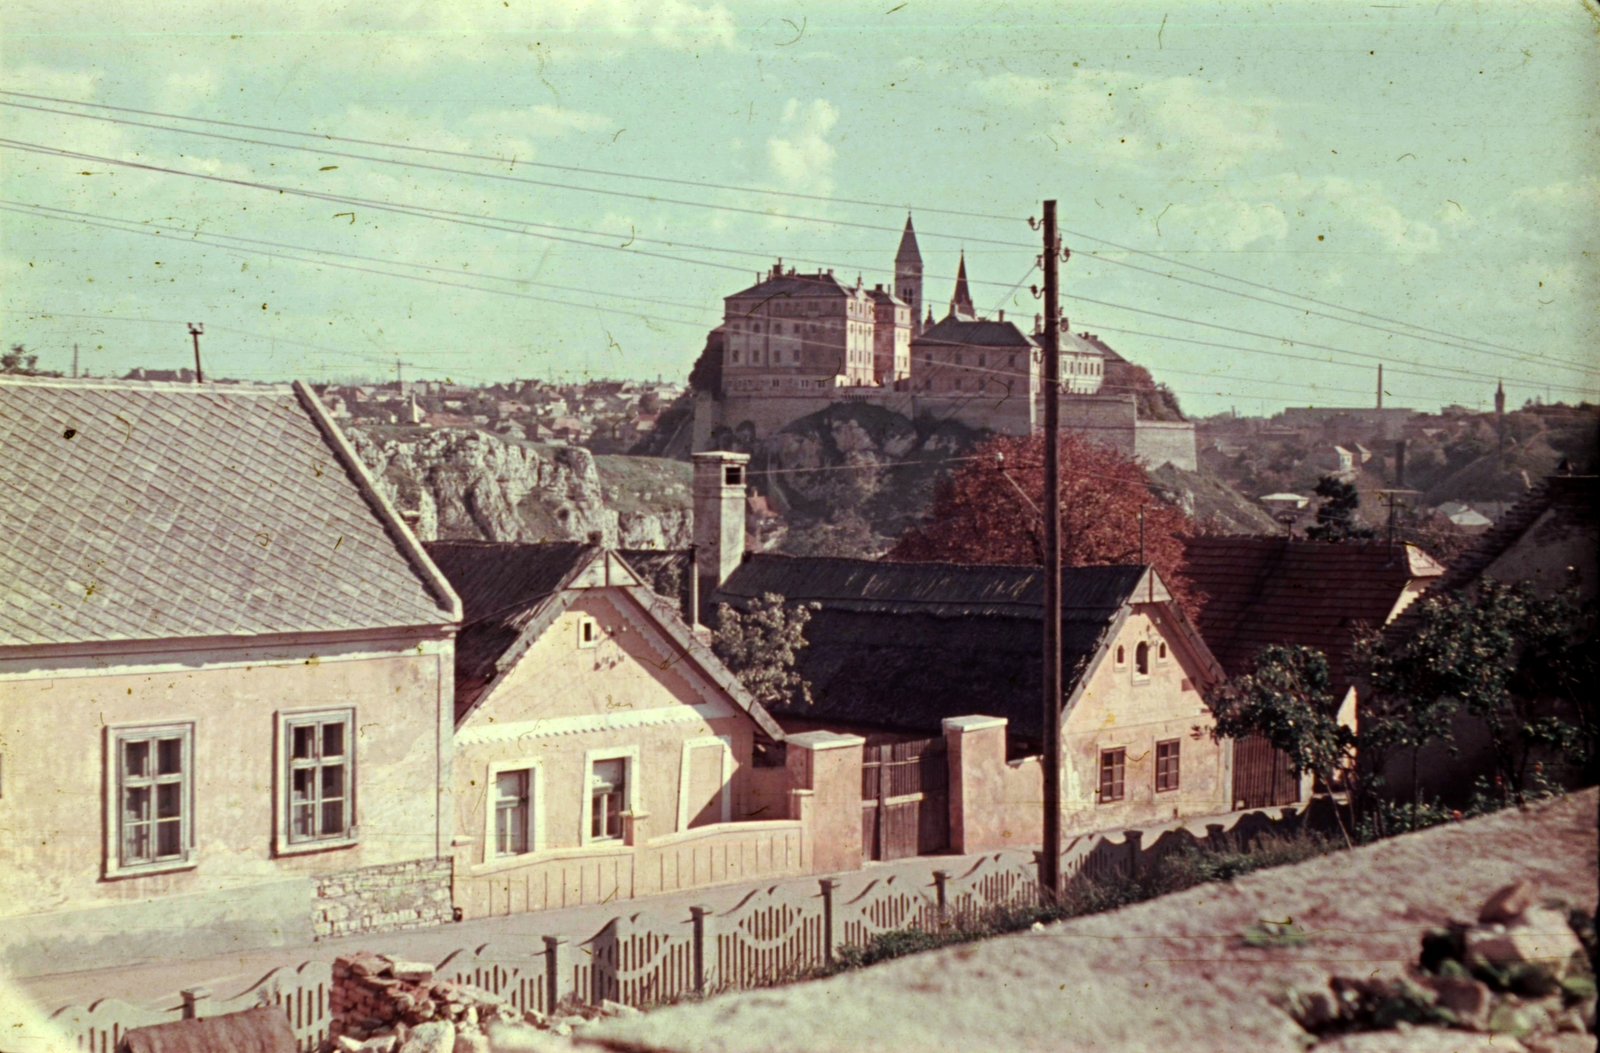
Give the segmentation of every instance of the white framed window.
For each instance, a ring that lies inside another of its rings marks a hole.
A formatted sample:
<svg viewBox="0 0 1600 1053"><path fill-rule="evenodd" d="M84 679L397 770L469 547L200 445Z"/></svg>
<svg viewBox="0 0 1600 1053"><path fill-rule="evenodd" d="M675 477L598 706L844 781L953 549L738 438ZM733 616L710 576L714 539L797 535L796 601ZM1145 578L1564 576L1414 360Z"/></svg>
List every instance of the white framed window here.
<svg viewBox="0 0 1600 1053"><path fill-rule="evenodd" d="M1148 679L1150 675L1151 657L1151 648L1149 643L1145 641L1139 641L1136 645L1134 651L1134 676L1136 680Z"/></svg>
<svg viewBox="0 0 1600 1053"><path fill-rule="evenodd" d="M106 731L106 813L115 820L107 824L104 873L108 877L119 877L194 866L195 845L194 722L175 722L160 724L107 726Z"/></svg>
<svg viewBox="0 0 1600 1053"><path fill-rule="evenodd" d="M579 649L596 647L600 639L600 628L595 618L582 614L578 619L577 628L577 636Z"/></svg>
<svg viewBox="0 0 1600 1053"><path fill-rule="evenodd" d="M353 845L358 839L356 800L356 728L354 708L279 712L277 741L278 815L275 849L281 854Z"/></svg>
<svg viewBox="0 0 1600 1053"><path fill-rule="evenodd" d="M731 783L734 766L734 756L731 736L709 736L686 740L682 745L677 823L677 830L681 833L694 827L732 821Z"/></svg>
<svg viewBox="0 0 1600 1053"><path fill-rule="evenodd" d="M484 862L538 852L545 848L543 771L541 762L534 757L491 763L487 769L486 817Z"/></svg>
<svg viewBox="0 0 1600 1053"><path fill-rule="evenodd" d="M637 746L590 750L586 752L581 844L588 845L622 841L625 834L623 819L624 813L640 813L642 807L638 784L639 750Z"/></svg>

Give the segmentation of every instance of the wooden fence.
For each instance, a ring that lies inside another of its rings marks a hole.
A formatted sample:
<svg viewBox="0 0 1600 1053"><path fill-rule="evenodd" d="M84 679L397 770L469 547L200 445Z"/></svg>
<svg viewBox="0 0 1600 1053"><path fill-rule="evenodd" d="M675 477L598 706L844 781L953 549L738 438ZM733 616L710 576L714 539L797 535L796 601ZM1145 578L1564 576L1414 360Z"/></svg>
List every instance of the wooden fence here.
<svg viewBox="0 0 1600 1053"><path fill-rule="evenodd" d="M872 869L815 882L782 882L753 891L725 911L692 906L686 916L643 910L610 918L593 936L574 946L564 939L544 937L542 946L488 944L453 952L438 965L437 978L468 983L501 996L520 1009L548 1013L560 1002L575 1000L596 1005L604 999L642 1007L715 992L767 986L824 968L846 947L861 947L883 933L916 928L928 932L975 924L996 910L1034 906L1039 900L1036 853L1008 848L967 861L959 874L936 868L928 878L903 874L878 876ZM236 998L213 1002L204 991L185 992L183 1007L155 1011L108 999L60 1010L52 1017L84 1053L113 1053L128 1029L177 1019L212 1016L262 1005L280 1005L288 1015L302 1053L326 1048L331 1027L331 965L310 961L296 969L279 968ZM1263 811L1234 813L1215 821L1178 821L1137 830L1083 835L1072 839L1061 852L1060 867L1064 880L1111 880L1134 875L1161 855L1202 845L1219 848L1228 835L1247 841L1264 833L1292 833L1307 820L1303 808L1282 808L1277 815Z"/></svg>

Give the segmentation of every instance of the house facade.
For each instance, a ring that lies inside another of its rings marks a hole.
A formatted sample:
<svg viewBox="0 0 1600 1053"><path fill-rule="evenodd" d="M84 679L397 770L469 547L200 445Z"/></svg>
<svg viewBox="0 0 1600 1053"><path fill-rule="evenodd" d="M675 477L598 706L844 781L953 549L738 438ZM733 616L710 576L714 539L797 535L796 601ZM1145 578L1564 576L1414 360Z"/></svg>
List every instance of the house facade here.
<svg viewBox="0 0 1600 1053"><path fill-rule="evenodd" d="M0 546L0 871L0 960L17 975L304 942L320 937L434 924L450 917L450 737L457 598L369 477L310 389L0 378L0 488L5 494Z"/></svg>
<svg viewBox="0 0 1600 1053"><path fill-rule="evenodd" d="M1042 812L1043 693L1041 674L1043 571L1039 568L790 557L752 553L721 585L717 596L736 608L770 592L813 608L797 668L812 686L813 705L778 709L774 715L795 727L859 734L870 744L955 734L968 745L948 744L954 752L985 750L1004 766L950 807L964 811L970 836L958 848L967 851L1036 841ZM1201 693L1222 676L1220 668L1153 567L1071 567L1063 574L1062 828L1085 832L1230 810L1231 744L1211 738L1212 716Z"/></svg>
<svg viewBox="0 0 1600 1053"><path fill-rule="evenodd" d="M681 619L674 600L662 599L617 553L581 543L432 542L427 550L463 598L466 613L458 650L455 731L455 904L470 918L622 899L731 881L808 872L814 859L804 815L792 815L781 729Z"/></svg>

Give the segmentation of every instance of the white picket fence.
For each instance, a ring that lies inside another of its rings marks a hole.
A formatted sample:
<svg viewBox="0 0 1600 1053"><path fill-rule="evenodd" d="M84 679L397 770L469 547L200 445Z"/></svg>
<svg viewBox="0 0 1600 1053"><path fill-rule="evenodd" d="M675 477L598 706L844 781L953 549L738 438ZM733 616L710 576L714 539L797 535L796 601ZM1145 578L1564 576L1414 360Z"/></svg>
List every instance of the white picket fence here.
<svg viewBox="0 0 1600 1053"><path fill-rule="evenodd" d="M573 999L594 1005L605 999L639 1007L722 991L766 986L818 970L834 960L843 947L863 947L880 934L912 928L930 932L972 924L994 910L1038 904L1037 853L1011 849L980 856L958 875L935 869L927 881L900 873L882 878L871 869L814 883L786 881L753 891L721 913L693 906L687 917L644 909L612 918L575 949L567 940L545 936L542 949L488 944L452 952L437 967L436 978L471 984L505 998L519 1009L548 1013L559 1002ZM203 991L185 991L183 1007L155 1011L112 999L59 1009L52 1018L84 1053L114 1053L127 1030L177 1019L207 1017L265 1005L278 1005L287 1013L301 1053L316 1053L327 1046L333 1029L331 964L309 961L296 968L278 968L236 998L215 1002ZM1218 820L1178 821L1137 830L1079 835L1064 847L1059 864L1063 880L1104 880L1133 875L1158 856L1204 843L1216 847L1230 833L1246 837L1297 830L1306 817L1303 808L1284 808L1277 816L1265 811L1234 813Z"/></svg>

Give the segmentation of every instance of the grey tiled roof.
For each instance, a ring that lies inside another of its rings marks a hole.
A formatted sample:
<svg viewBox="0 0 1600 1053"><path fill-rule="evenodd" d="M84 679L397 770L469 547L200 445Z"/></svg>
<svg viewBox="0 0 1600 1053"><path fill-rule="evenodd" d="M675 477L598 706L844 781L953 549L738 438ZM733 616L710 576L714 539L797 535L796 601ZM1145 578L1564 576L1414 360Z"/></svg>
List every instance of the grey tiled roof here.
<svg viewBox="0 0 1600 1053"><path fill-rule="evenodd" d="M307 389L5 378L0 380L0 646L351 630L451 624L459 601L406 532L399 527Z"/></svg>

